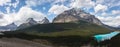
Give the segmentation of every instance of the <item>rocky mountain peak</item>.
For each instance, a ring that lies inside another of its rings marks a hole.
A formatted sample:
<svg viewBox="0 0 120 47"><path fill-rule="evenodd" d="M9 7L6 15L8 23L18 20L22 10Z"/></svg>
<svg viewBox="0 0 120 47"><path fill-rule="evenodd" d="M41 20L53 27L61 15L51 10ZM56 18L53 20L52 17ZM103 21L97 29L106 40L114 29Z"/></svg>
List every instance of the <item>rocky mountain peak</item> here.
<svg viewBox="0 0 120 47"><path fill-rule="evenodd" d="M9 26L14 27L12 26L16 27L18 26L14 23L12 23L5 26Z"/></svg>
<svg viewBox="0 0 120 47"><path fill-rule="evenodd" d="M46 17L40 22L45 24L49 23L49 21Z"/></svg>
<svg viewBox="0 0 120 47"><path fill-rule="evenodd" d="M5 26L0 26L0 31L11 31L16 30L17 26L15 23L10 23L12 24L9 24Z"/></svg>
<svg viewBox="0 0 120 47"><path fill-rule="evenodd" d="M32 25L37 24L37 20L36 22L33 18L29 18L26 20L26 24L27 23Z"/></svg>
<svg viewBox="0 0 120 47"><path fill-rule="evenodd" d="M72 9L65 11L57 16L57 17L54 18L53 23L59 23L72 22L81 20L93 23L99 25L103 25L100 20L95 17L95 16L85 12L86 11L84 11L80 9L72 8L74 9Z"/></svg>
<svg viewBox="0 0 120 47"><path fill-rule="evenodd" d="M45 18L41 20L43 21L36 21L32 18L28 18L25 23L21 24L18 28L18 29L22 29L27 27L39 24L45 24L49 23L49 20L45 17Z"/></svg>

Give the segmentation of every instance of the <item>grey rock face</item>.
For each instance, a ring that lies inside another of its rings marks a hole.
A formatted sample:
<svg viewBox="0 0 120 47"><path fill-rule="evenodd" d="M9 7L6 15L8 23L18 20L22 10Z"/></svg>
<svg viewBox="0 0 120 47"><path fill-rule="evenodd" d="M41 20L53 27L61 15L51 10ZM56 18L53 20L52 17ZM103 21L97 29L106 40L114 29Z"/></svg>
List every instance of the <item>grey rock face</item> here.
<svg viewBox="0 0 120 47"><path fill-rule="evenodd" d="M46 18L45 17L42 21L38 21L40 22L34 20L33 18L28 18L30 19L27 19L25 23L21 24L17 29L21 29L31 26L39 24L45 24L49 23L49 20Z"/></svg>
<svg viewBox="0 0 120 47"><path fill-rule="evenodd" d="M33 25L37 24L37 20L36 22L33 18L28 18L26 21L27 24Z"/></svg>
<svg viewBox="0 0 120 47"><path fill-rule="evenodd" d="M54 17L53 23L59 23L72 22L81 20L93 23L99 25L103 25L101 21L95 17L95 16L85 12L83 10L79 9L76 9L75 8L65 11L59 15L55 18Z"/></svg>
<svg viewBox="0 0 120 47"><path fill-rule="evenodd" d="M41 24L46 24L50 23L48 19L46 17L41 21L38 22Z"/></svg>
<svg viewBox="0 0 120 47"><path fill-rule="evenodd" d="M27 22L22 24L16 29L21 29L34 25L38 23L32 18L30 18L25 21Z"/></svg>
<svg viewBox="0 0 120 47"><path fill-rule="evenodd" d="M17 27L18 26L13 23L10 24L5 26L0 26L0 31L9 31L16 30Z"/></svg>

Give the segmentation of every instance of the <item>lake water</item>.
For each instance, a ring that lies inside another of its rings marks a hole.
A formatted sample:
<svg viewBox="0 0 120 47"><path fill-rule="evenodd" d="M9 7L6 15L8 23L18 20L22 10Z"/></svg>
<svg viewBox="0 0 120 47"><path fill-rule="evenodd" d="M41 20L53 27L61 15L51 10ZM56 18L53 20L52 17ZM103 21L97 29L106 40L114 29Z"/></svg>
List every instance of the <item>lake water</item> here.
<svg viewBox="0 0 120 47"><path fill-rule="evenodd" d="M102 34L96 35L93 37L98 41L96 42L106 41L104 40L109 40L115 36L120 33L120 32L116 31L106 34Z"/></svg>

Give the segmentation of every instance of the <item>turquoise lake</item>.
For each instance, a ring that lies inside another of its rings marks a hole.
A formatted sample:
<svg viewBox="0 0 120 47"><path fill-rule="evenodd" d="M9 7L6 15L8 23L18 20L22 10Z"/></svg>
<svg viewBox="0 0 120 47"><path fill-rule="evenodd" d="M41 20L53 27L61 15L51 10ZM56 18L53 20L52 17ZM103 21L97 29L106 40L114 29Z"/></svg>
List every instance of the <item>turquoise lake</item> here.
<svg viewBox="0 0 120 47"><path fill-rule="evenodd" d="M120 32L115 31L107 34L103 34L95 35L94 38L98 41L96 42L106 41L104 40L109 40L115 36L120 33Z"/></svg>

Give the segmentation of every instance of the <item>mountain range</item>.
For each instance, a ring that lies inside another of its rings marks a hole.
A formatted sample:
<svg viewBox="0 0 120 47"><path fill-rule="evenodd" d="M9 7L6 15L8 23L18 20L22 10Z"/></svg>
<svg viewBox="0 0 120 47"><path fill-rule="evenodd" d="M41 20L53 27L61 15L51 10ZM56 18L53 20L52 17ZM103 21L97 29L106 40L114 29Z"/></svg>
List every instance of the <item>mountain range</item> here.
<svg viewBox="0 0 120 47"><path fill-rule="evenodd" d="M103 25L103 23L93 15L90 14L83 11L83 10L75 8L65 11L56 17L53 21L53 23L60 23L73 22L81 20L85 21L99 25Z"/></svg>
<svg viewBox="0 0 120 47"><path fill-rule="evenodd" d="M36 21L32 18L27 19L25 23L21 24L18 28L17 26L17 29L21 29L31 26L39 24L45 24L49 23L49 21L46 17L42 20L37 22L38 21Z"/></svg>
<svg viewBox="0 0 120 47"><path fill-rule="evenodd" d="M11 23L11 24L4 26L0 26L0 31L7 31L16 30L17 29L17 25L14 24L16 23Z"/></svg>
<svg viewBox="0 0 120 47"><path fill-rule="evenodd" d="M91 15L91 14L84 11L80 9L74 8L72 8L72 9L64 11L64 12L60 14L56 17L53 19L52 23L63 23L76 22L81 20L84 21L95 24L101 26L102 26L111 30L120 29L118 28L112 27L104 24L97 18L93 15ZM36 21L32 18L29 18L25 21L27 22L25 22L19 26L18 27L13 23L10 24L5 26L0 26L0 30L4 30L2 31L7 30L11 30L20 29L27 28L27 27L39 24L46 24L50 23L48 19L46 17L40 21Z"/></svg>
<svg viewBox="0 0 120 47"><path fill-rule="evenodd" d="M104 24L98 19L93 15L90 14L83 11L84 10L74 8L73 9L67 10L60 14L56 17L53 19L52 23L46 24L36 24L37 22L34 21L34 19L29 20L31 21L27 20L30 21L26 23L28 24L23 24L23 26L21 26L20 30L15 31L18 32L16 31L20 32L24 32L26 34L42 36L53 36L51 37L56 36L72 36L70 35L75 36L73 35L78 36L92 36L96 34L101 34L111 32L111 28L113 28L109 26ZM34 24L30 24L30 23L34 23ZM24 26L26 27L28 28L24 28ZM31 26L32 25L34 26ZM24 29L21 29L22 28Z"/></svg>
<svg viewBox="0 0 120 47"><path fill-rule="evenodd" d="M65 11L57 16L57 17L54 18L53 23L62 23L71 22L75 22L80 20L84 21L95 24L101 26L102 26L111 30L115 30L120 28L114 27L112 27L104 24L97 18L95 16L88 13L80 9L74 8L71 9L66 11Z"/></svg>
<svg viewBox="0 0 120 47"><path fill-rule="evenodd" d="M116 35L114 39L114 36L112 39L101 42L97 42L94 36L96 35L109 33L114 31L112 30L115 29L115 32L117 28L112 27L104 24L98 19L95 16L85 12L83 10L79 9L72 8L74 9L67 10L62 13L56 17L54 19L52 23L49 23L49 20L46 18L44 18L44 19L40 21L36 21L32 18L28 18L24 23L17 27L15 27L17 26L13 23L4 27L9 27L6 29L16 29L18 30L11 31L1 32L2 34L0 37L3 38L7 38L6 40L10 40L11 38L15 38L25 40L29 40L30 42L28 43L33 42L35 42L46 45L49 45L53 47L62 47L60 46L65 47L63 46L68 47L92 47L90 46L94 47L98 47L102 44L103 47L105 46L106 47L106 45L111 45L109 46L114 45L111 47L114 47L117 43L117 46L115 47L118 47L119 43L118 41L120 41L119 38L120 38L119 36L120 34L118 34L116 38ZM16 41L14 42L21 42L21 41L15 39ZM99 35L98 38L101 38ZM25 43L23 42L22 42L23 44ZM105 37L108 38L110 37ZM3 28L2 26L1 28ZM9 41L5 41L7 42ZM28 44L27 42L26 44Z"/></svg>
<svg viewBox="0 0 120 47"><path fill-rule="evenodd" d="M39 24L45 24L49 23L49 21L46 17L41 21L35 21L33 18L29 18L23 23L19 26L18 26L14 23L9 24L5 26L0 26L0 31L11 31L19 29L27 28L27 27Z"/></svg>

